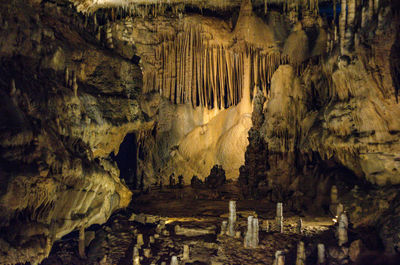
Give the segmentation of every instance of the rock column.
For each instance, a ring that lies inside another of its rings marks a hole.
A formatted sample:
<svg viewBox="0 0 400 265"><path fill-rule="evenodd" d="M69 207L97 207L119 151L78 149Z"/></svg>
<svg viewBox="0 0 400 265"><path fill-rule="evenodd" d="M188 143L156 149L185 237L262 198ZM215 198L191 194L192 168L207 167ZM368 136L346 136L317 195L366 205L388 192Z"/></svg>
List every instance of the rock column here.
<svg viewBox="0 0 400 265"><path fill-rule="evenodd" d="M85 227L83 226L81 226L79 232L79 245L78 243L79 251L79 255L81 258L85 258Z"/></svg>
<svg viewBox="0 0 400 265"><path fill-rule="evenodd" d="M253 217L254 216L249 216L248 219L248 226L244 241L244 247L247 248L255 248L258 246L259 240L259 223L258 219Z"/></svg>
<svg viewBox="0 0 400 265"><path fill-rule="evenodd" d="M249 216L248 218L248 222L246 234L244 240L244 246L245 248L249 248L251 247L253 231L253 216Z"/></svg>
<svg viewBox="0 0 400 265"><path fill-rule="evenodd" d="M188 245L184 245L183 250L183 260L189 260L190 258L189 250L189 246Z"/></svg>
<svg viewBox="0 0 400 265"><path fill-rule="evenodd" d="M348 219L345 213L344 212L340 215L339 219L338 234L338 245L341 246L348 242L348 237L347 233L348 225Z"/></svg>
<svg viewBox="0 0 400 265"><path fill-rule="evenodd" d="M284 252L282 251L276 251L275 255L275 259L273 265L284 265L285 263L285 259Z"/></svg>
<svg viewBox="0 0 400 265"><path fill-rule="evenodd" d="M276 216L276 222L278 229L282 234L283 232L283 203L277 203Z"/></svg>
<svg viewBox="0 0 400 265"><path fill-rule="evenodd" d="M227 227L228 223L227 221L223 221L221 226L221 230L220 235L225 235L227 232Z"/></svg>
<svg viewBox="0 0 400 265"><path fill-rule="evenodd" d="M171 259L171 263L169 264L174 265L178 265L179 264L178 261L177 256L172 256Z"/></svg>
<svg viewBox="0 0 400 265"><path fill-rule="evenodd" d="M229 219L228 234L229 236L233 237L235 236L235 232L236 214L236 201L230 201L229 204Z"/></svg>
<svg viewBox="0 0 400 265"><path fill-rule="evenodd" d="M325 248L324 244L321 244L321 243L317 245L318 260L318 264L325 264Z"/></svg>
<svg viewBox="0 0 400 265"><path fill-rule="evenodd" d="M306 258L304 242L300 241L297 246L297 250L296 265L305 265Z"/></svg>
<svg viewBox="0 0 400 265"><path fill-rule="evenodd" d="M297 230L298 234L302 234L303 232L303 222L301 218L299 218L298 221L297 226Z"/></svg>

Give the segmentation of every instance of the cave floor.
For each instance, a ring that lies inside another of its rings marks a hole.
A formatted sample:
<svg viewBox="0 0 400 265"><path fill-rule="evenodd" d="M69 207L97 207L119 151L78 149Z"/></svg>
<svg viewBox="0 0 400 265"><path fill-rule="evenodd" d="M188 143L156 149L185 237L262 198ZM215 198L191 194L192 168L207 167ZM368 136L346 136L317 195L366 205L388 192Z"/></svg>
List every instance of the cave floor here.
<svg viewBox="0 0 400 265"><path fill-rule="evenodd" d="M78 232L72 233L56 243L53 247L50 256L41 264L132 264L133 249L136 244L137 234L143 234L144 244L138 249L141 259L140 264L169 264L172 256L177 256L181 260L180 264L273 264L275 252L279 250L285 251L286 264L295 264L297 243L302 240L306 245L307 264L315 264L317 257L317 243L323 243L329 245L335 245L334 228L332 219L328 216L301 216L303 222L303 234L298 234L297 229L297 223L300 216L290 211L284 211L284 233L279 233L275 222L275 204L264 200L237 200L237 230L241 233L235 237L230 237L226 235L220 235L220 228L223 220L227 220L229 199L236 199L228 196L210 197L196 195L191 188L187 187L183 189L154 189L144 194L139 192L134 194L133 202L128 209L115 213L105 225L89 227L86 231L86 259L79 258L78 251ZM258 216L260 225L259 246L255 249L244 249L243 240L247 226L247 219L249 215ZM184 245L188 245L190 250L190 260L183 260L182 254ZM267 222L270 226L267 233ZM149 250L151 255L146 255Z"/></svg>

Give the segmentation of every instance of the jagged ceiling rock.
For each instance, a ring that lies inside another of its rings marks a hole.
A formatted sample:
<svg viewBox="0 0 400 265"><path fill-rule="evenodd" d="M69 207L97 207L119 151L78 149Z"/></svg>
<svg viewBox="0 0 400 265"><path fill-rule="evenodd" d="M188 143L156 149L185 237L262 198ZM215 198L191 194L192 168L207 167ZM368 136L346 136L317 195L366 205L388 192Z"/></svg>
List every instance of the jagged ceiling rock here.
<svg viewBox="0 0 400 265"><path fill-rule="evenodd" d="M93 12L99 8L112 7L123 7L127 8L131 7L135 5L185 5L194 6L200 8L206 8L219 10L228 9L234 7L240 7L242 0L126 0L70 0L77 7L78 11L86 11ZM333 2L336 0L266 0L252 0L253 5L261 5L265 6L273 4L277 5L276 4L288 6L297 6L301 5L306 7L315 8L318 6L318 3L329 2ZM267 7L264 8L267 10Z"/></svg>

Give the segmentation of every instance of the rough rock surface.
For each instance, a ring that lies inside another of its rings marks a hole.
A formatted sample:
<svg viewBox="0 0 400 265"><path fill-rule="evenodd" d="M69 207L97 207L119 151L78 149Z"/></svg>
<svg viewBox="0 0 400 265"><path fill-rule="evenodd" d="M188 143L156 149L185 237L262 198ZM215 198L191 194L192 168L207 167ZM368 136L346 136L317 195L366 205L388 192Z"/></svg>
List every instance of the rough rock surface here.
<svg viewBox="0 0 400 265"><path fill-rule="evenodd" d="M250 1L223 1L226 6L216 6L217 1L206 1L209 8L202 16L202 4L193 0L188 8L177 0L167 8L163 4L135 5L130 8L104 8L90 16L81 15L65 1L28 1L18 0L0 4L0 115L0 229L1 263L39 261L48 255L52 243L71 231L106 221L113 211L128 206L131 194L119 178L118 169L110 154L115 154L127 133L136 131L139 150L137 175L141 176L143 185L147 187L174 172L176 176L183 175L187 184L194 174L203 180L215 164L223 165L228 179L236 178L242 165L242 174L252 194L257 193L274 201L283 201L293 210L320 210L329 208L329 190L334 183L339 187L339 200L355 211L350 214L353 224L381 222L380 234L388 250L393 251L398 244L398 233L390 231L398 221L398 205L394 200L400 180L400 107L398 101L400 62L398 22L398 11L393 10L396 1L369 1L373 6L356 6L360 1L349 0L339 18L339 26L319 16L312 0L303 8L287 4L280 6L285 12L269 11L265 3L277 4L281 0L255 1L253 9ZM73 1L79 10L90 11L106 6L104 1L97 1L99 6L91 7L92 1ZM253 93L260 89L267 100L261 107ZM362 192L355 192L356 182Z"/></svg>
<svg viewBox="0 0 400 265"><path fill-rule="evenodd" d="M124 58L116 56L99 46L93 45L93 40L81 31L76 20L81 19L68 13L71 9L49 3L34 8L22 1L1 2L0 67L0 176L1 190L0 194L1 228L0 246L1 250L0 263L39 262L49 254L53 241L78 228L106 222L112 212L129 204L132 192L120 181L117 165L108 157L111 152L117 153L120 144L127 133L136 130L145 124L137 99L140 92L141 74L139 66Z"/></svg>

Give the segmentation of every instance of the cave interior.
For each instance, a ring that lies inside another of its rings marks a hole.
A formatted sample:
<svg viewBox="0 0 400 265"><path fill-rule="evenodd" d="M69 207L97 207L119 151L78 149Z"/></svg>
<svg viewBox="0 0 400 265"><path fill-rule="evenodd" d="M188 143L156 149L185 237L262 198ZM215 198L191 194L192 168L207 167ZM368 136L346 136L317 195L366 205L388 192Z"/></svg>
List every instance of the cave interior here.
<svg viewBox="0 0 400 265"><path fill-rule="evenodd" d="M400 106L398 98L400 87L400 1L394 0L13 0L0 2L0 264L84 265L133 264L292 265L321 264L400 265Z"/></svg>

